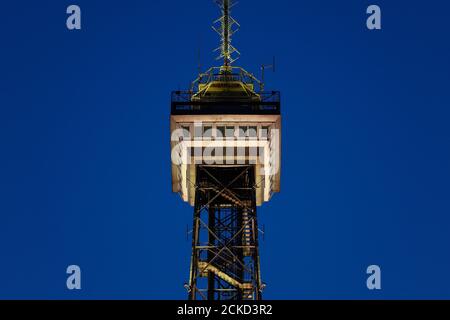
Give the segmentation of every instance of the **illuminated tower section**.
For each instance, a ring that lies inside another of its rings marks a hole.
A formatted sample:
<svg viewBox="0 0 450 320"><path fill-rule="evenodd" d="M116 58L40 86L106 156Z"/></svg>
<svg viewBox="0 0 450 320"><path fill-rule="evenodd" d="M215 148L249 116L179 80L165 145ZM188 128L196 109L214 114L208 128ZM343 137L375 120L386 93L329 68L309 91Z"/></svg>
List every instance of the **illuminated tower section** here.
<svg viewBox="0 0 450 320"><path fill-rule="evenodd" d="M270 200L272 195L280 190L281 123L280 108L280 93L276 91L264 91L264 85L250 73L239 67L231 66L239 53L231 44L231 38L239 25L230 15L232 1L216 1L222 11L222 16L217 20L215 30L221 35L220 58L224 60L222 67L213 67L203 73L194 81L190 90L172 92L171 110L172 190L180 194L181 199L194 207L192 238L192 253L189 278L186 288L190 299L224 300L228 299L251 300L261 300L264 286L261 277L259 259L257 207Z"/></svg>

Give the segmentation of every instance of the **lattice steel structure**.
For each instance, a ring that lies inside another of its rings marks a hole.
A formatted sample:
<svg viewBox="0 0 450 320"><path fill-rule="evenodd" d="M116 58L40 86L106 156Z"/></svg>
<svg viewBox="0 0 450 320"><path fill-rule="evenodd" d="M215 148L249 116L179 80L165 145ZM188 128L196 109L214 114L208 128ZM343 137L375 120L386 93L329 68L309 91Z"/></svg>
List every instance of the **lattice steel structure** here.
<svg viewBox="0 0 450 320"><path fill-rule="evenodd" d="M197 188L194 212L193 237L193 251L191 265L190 282L192 287L189 296L190 300L202 298L211 300L234 299L261 299L261 284L258 248L258 226L257 222L254 177L254 166L245 165L241 166L212 166L200 165L197 169Z"/></svg>

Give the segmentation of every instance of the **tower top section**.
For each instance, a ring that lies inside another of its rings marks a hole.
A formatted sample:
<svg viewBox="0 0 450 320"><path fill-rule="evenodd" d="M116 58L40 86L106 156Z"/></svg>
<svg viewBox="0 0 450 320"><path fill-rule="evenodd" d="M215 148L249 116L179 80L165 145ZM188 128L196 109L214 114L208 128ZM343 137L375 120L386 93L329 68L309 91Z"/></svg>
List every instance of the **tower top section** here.
<svg viewBox="0 0 450 320"><path fill-rule="evenodd" d="M197 196L202 197L206 194L201 189L210 188L199 184L204 182L203 178L197 181L197 171L201 165L210 166L225 174L227 167L240 169L241 166L254 166L254 173L246 175L246 179L252 180L250 184L255 193L255 201L258 206L270 200L273 193L280 192L281 134L280 91L264 91L264 84L251 73L233 63L240 54L231 44L231 39L240 26L230 15L234 2L230 0L214 0L221 10L222 16L216 20L213 29L220 35L221 46L215 50L220 50L220 66L214 66L203 72L200 68L198 77L192 82L190 89L173 91L171 99L172 191L180 194L183 200L195 206ZM265 69L273 66L261 66L262 76ZM224 198L221 191L217 196ZM214 273L209 269L209 274Z"/></svg>
<svg viewBox="0 0 450 320"><path fill-rule="evenodd" d="M240 54L238 50L231 45L232 37L239 29L240 25L236 20L231 17L231 9L237 3L231 0L215 0L216 3L220 8L222 12L222 16L214 22L213 28L220 36L221 40L221 44L215 51L220 51L220 55L218 56L217 60L223 59L223 68L225 72L230 67L232 63L238 59Z"/></svg>
<svg viewBox="0 0 450 320"><path fill-rule="evenodd" d="M216 60L224 59L221 67L212 67L205 72L199 74L199 77L192 82L191 89L192 95L190 99L194 101L205 100L213 101L246 100L258 101L262 98L256 91L256 86L259 86L260 90L265 86L252 74L240 67L232 66L232 63L239 58L240 53L236 48L231 45L232 37L239 29L240 25L235 19L231 17L231 10L237 3L232 0L214 0L221 10L222 16L215 21L212 29L219 34L221 41L221 45L213 51L221 51Z"/></svg>

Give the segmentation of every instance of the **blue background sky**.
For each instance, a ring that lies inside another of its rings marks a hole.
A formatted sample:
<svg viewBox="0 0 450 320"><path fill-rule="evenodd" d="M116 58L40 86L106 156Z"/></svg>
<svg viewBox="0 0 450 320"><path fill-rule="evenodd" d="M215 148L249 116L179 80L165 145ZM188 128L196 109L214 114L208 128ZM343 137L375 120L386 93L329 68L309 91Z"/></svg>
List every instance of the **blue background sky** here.
<svg viewBox="0 0 450 320"><path fill-rule="evenodd" d="M198 49L205 67L215 64L213 50L219 42L209 25L220 13L210 0L174 1L57 1L2 1L0 16L0 298L115 298L186 299L183 283L187 281L191 242L186 240L186 225L191 225L192 209L171 192L169 112L170 91L187 87L196 76ZM273 55L277 56L277 72L268 76L268 88L282 90L283 137L282 192L259 210L260 223L265 225L266 235L261 245L262 274L267 285L265 299L291 298L450 298L450 110L449 1L429 1L241 0L233 15L243 26L232 42L243 54L238 64L255 73L261 63L270 63ZM375 3L382 7L382 31L370 32L365 27L367 5ZM82 291L76 292L66 290L66 266L77 263L82 269ZM382 291L367 291L365 269L372 263L382 267ZM74 2L82 8L82 31L66 30L66 7Z"/></svg>

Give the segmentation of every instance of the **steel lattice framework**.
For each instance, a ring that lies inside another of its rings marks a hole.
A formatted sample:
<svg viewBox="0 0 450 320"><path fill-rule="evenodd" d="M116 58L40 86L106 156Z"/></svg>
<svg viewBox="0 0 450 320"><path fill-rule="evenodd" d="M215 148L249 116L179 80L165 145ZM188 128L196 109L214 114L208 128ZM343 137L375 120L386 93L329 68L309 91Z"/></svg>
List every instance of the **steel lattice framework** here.
<svg viewBox="0 0 450 320"><path fill-rule="evenodd" d="M250 165L238 166L213 166L199 165L197 169L196 194L194 213L192 253L190 274L189 299L227 300L231 299L246 300L261 299L261 284L259 264L257 215L256 211L254 177L254 166Z"/></svg>

